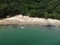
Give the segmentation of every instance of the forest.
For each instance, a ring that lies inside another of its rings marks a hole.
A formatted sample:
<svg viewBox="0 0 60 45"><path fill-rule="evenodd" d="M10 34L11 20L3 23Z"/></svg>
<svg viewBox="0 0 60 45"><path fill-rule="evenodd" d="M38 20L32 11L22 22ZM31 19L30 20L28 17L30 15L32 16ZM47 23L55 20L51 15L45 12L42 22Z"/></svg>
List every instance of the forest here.
<svg viewBox="0 0 60 45"><path fill-rule="evenodd" d="M47 20L47 18L60 19L60 0L0 0L0 20L2 18L6 18L8 16L14 16L20 14L24 15L25 16L35 17L42 18L46 18Z"/></svg>

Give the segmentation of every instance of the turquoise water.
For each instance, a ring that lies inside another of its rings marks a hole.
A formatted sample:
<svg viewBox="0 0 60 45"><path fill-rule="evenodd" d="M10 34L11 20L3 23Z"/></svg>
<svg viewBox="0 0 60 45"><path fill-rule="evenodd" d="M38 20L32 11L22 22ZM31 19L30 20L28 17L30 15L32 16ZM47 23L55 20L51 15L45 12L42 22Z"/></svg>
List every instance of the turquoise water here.
<svg viewBox="0 0 60 45"><path fill-rule="evenodd" d="M21 26L0 26L0 45L60 45L60 28L58 27L50 27L50 28L38 26L22 26L25 28L21 28Z"/></svg>

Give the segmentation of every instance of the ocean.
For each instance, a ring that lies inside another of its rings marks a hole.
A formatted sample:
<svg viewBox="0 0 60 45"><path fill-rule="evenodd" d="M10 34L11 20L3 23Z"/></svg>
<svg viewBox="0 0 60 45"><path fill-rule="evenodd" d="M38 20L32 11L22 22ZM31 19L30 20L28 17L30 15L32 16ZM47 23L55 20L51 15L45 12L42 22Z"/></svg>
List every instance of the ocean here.
<svg viewBox="0 0 60 45"><path fill-rule="evenodd" d="M28 25L24 26L13 26L9 25L11 26L0 26L0 45L60 45L60 28L58 27L53 27L39 26L26 26Z"/></svg>

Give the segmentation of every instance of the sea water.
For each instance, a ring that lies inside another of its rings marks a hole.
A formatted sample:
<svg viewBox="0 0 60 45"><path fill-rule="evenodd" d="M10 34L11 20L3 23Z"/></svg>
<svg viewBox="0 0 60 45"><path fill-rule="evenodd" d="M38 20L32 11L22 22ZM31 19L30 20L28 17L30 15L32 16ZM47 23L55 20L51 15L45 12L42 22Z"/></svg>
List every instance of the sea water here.
<svg viewBox="0 0 60 45"><path fill-rule="evenodd" d="M58 27L49 27L49 28L45 26L0 26L0 45L60 45L60 28Z"/></svg>

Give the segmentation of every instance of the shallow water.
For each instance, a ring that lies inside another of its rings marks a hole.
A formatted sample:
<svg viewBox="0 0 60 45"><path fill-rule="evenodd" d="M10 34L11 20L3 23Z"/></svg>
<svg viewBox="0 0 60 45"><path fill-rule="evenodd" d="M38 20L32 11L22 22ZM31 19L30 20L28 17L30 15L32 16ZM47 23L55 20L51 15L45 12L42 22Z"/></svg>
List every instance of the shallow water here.
<svg viewBox="0 0 60 45"><path fill-rule="evenodd" d="M0 26L0 45L60 45L60 28L58 27L53 27L47 28L49 27L36 26ZM24 28L21 28L22 27Z"/></svg>

